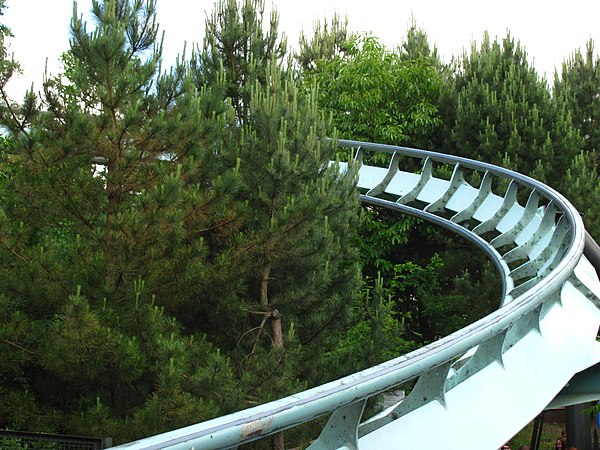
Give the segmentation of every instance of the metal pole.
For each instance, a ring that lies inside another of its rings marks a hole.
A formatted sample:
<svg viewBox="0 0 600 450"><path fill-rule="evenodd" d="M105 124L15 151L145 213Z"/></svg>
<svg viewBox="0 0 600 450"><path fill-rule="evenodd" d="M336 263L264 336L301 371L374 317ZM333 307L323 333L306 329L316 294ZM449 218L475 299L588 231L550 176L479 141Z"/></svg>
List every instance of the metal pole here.
<svg viewBox="0 0 600 450"><path fill-rule="evenodd" d="M540 443L545 411L543 411L535 418L532 432L531 443L531 450L539 450Z"/></svg>
<svg viewBox="0 0 600 450"><path fill-rule="evenodd" d="M589 407L589 403L585 403L566 407L567 437L568 446L572 446L582 450L591 449L592 447L591 430L591 418L590 414L583 411Z"/></svg>
<svg viewBox="0 0 600 450"><path fill-rule="evenodd" d="M584 255L590 262L595 269L600 278L600 245L594 240L590 234L586 230L585 236Z"/></svg>

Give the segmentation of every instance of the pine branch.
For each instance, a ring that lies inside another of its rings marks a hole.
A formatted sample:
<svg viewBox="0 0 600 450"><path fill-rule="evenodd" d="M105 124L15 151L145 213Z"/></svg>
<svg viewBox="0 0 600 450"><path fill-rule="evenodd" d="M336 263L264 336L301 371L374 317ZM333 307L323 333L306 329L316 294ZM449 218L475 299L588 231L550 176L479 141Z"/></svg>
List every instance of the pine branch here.
<svg viewBox="0 0 600 450"><path fill-rule="evenodd" d="M7 339L3 338L2 337L2 341L9 345L10 345L24 351L29 354L31 355L35 355L37 354L33 351L21 345Z"/></svg>
<svg viewBox="0 0 600 450"><path fill-rule="evenodd" d="M29 262L24 258L24 257L20 255L1 238L0 239L0 243L11 253L20 260L25 263Z"/></svg>

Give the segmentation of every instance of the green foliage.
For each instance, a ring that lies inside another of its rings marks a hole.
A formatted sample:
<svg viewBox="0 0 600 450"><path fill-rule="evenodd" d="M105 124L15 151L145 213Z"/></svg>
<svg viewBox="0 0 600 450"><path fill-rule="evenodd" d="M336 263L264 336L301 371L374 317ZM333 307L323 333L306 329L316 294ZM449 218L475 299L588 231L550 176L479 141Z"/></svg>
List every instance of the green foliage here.
<svg viewBox="0 0 600 450"><path fill-rule="evenodd" d="M325 354L329 365L333 367L337 366L345 371L355 371L360 368L366 368L409 352L417 347L416 341L406 340L405 320L407 316L398 311L398 306L393 297L394 293L392 289L386 288L382 278L374 279L367 278L363 287L360 298L354 304L355 324L348 329L334 348ZM362 362L359 367L349 366L348 362L357 359Z"/></svg>
<svg viewBox="0 0 600 450"><path fill-rule="evenodd" d="M428 342L456 330L497 307L497 297L491 295L490 302L474 307L478 297L475 287L463 295L457 288L459 278L478 287L484 284L497 287L491 278L479 271L463 272L464 264L445 264L452 254L448 249L442 258L434 253L445 248L449 238L413 218L402 217L381 208L367 207L363 216L358 240L365 286L368 292L378 292L373 280L378 280L390 303L364 303L375 311L363 322L359 321L348 339L364 344L374 356L392 349L388 354L394 354L399 348L411 348L411 341ZM417 28L413 19L407 33L406 41L394 53L387 50L372 36L346 40L345 51L327 52L311 66L305 67L309 80L319 82L319 102L330 111L341 135L348 138L405 145L413 147L428 147L438 140L441 122L438 110L441 101L440 96L449 76L448 69L441 64L435 49L431 50L425 33ZM400 344L389 336L371 345L363 337L369 333L386 337L385 321L373 322L372 317L384 317L402 324L397 335L410 340ZM311 46L303 48L308 57L317 54L319 38L334 43L342 32L327 34L317 30ZM463 260L480 259L466 256L460 245L451 244L450 249L463 255ZM388 161L374 161L375 165L387 165ZM383 305L392 306L386 310Z"/></svg>
<svg viewBox="0 0 600 450"><path fill-rule="evenodd" d="M416 25L416 19L412 17L408 26L406 38L402 43L398 50L401 61L413 61L423 59L428 61L439 70L443 70L443 66L436 45L432 49L428 40L427 33Z"/></svg>
<svg viewBox="0 0 600 450"><path fill-rule="evenodd" d="M598 235L598 214L595 199L597 180L597 162L595 126L598 104L597 58L593 57L593 42L588 43L585 57L578 51L563 65L562 74L555 76L552 96L545 81L539 78L528 62L524 48L509 35L500 42L491 42L486 34L479 49L474 44L469 54L463 57L444 102L444 121L447 125L447 134L453 137L450 146L457 154L501 165L529 175L565 193L586 218L586 225L593 235Z"/></svg>
<svg viewBox="0 0 600 450"><path fill-rule="evenodd" d="M540 80L534 68L527 62L527 55L521 45L508 34L501 42L492 42L486 33L480 47L473 45L469 54L464 56L453 80L452 101L446 103L448 109L444 111L445 121L451 134L453 151L460 155L510 167L557 187L561 185L565 170L572 158L581 148L582 142L577 132L573 129L569 117L553 108L546 81Z"/></svg>
<svg viewBox="0 0 600 450"><path fill-rule="evenodd" d="M22 106L4 111L0 120L8 135L1 158L7 167L0 203L2 299L7 311L2 318L2 354L13 355L0 361L0 384L3 394L0 404L2 426L114 437L117 443L196 422L239 407L241 396L229 359L206 339L211 323L182 328L185 319L215 296L215 273L232 288L220 296L226 301L236 296L241 261L226 257L236 246L244 205L232 203L237 190L236 169L217 160L215 141L224 125L225 108L209 88L197 92L183 64L161 74L154 1L93 1L94 30L89 32L75 11L66 73L47 80L40 100L30 95Z"/></svg>
<svg viewBox="0 0 600 450"><path fill-rule="evenodd" d="M430 137L439 124L438 112L436 102L439 86L439 76L435 68L425 59L409 60L403 61L397 53L389 52L375 37L366 35L347 42L349 49L345 54L328 59L322 59L316 62L316 70L307 78L319 85L319 104L333 115L334 122L342 138L374 142L427 147L430 143Z"/></svg>
<svg viewBox="0 0 600 450"><path fill-rule="evenodd" d="M345 138L420 147L430 146L440 123L437 106L441 79L434 53L430 53L425 34L417 32L413 22L406 45L397 52L390 52L373 36L351 37L344 41L346 35L343 28L335 28L335 21L331 31L317 29L310 45L304 44L300 58L309 82L316 82L319 87L319 103L330 112L341 136ZM361 257L364 285L362 298L354 309L358 315L356 324L341 341L342 350L337 346L331 355L338 358L346 352L363 355L363 359L369 363L379 362L388 357L396 356L414 347L414 341L422 341L432 333L422 333L421 327L427 325L424 314L424 299L439 294L437 272L441 263L436 259L430 263L424 252L411 253L407 245L410 240L417 239L416 229L420 222L412 218L398 218L396 214L378 208L368 207L363 215L358 242ZM408 254L421 258L418 264L407 261ZM313 60L312 65L306 64L306 60ZM321 41L329 43L320 48Z"/></svg>
<svg viewBox="0 0 600 450"><path fill-rule="evenodd" d="M312 37L308 38L302 30L299 44L300 50L295 56L301 74L318 72L318 62L324 60L326 61L341 57L353 51L354 43L358 37L348 31L348 19L342 21L338 15L335 13L330 22L326 17L322 22L318 20L315 24Z"/></svg>
<svg viewBox="0 0 600 450"><path fill-rule="evenodd" d="M264 13L264 0L227 0L222 0L216 3L214 12L205 22L205 35L203 44L192 58L192 66L198 86L209 86L220 83L224 84L224 95L232 105L238 120L245 121L248 117L251 92L257 81L259 85L264 85L267 80L266 66L270 64L281 67L287 52L287 43L278 34L278 12L273 8L266 28Z"/></svg>
<svg viewBox="0 0 600 450"><path fill-rule="evenodd" d="M600 88L600 62L598 55L594 53L594 42L591 40L587 42L584 55L580 50L576 50L571 57L564 62L560 73L555 73L553 91L553 96L558 108L566 108L571 116L574 124L579 130L585 141L585 150L589 152L599 151L600 139L599 123L600 119L600 99L598 95Z"/></svg>
<svg viewBox="0 0 600 450"><path fill-rule="evenodd" d="M409 242L411 233L421 222L417 219L410 217L403 218L399 220L387 211L381 208L371 207L363 217L360 230L360 238L358 242L360 252L359 252L363 266L363 270L368 270L368 276L374 277L376 273L382 271L385 273L393 269L393 264L389 255L395 255L401 247Z"/></svg>
<svg viewBox="0 0 600 450"><path fill-rule="evenodd" d="M216 327L213 339L230 352L246 404L251 405L278 398L335 377L340 372L326 363L322 349L332 347L351 322L350 309L359 286L357 256L353 245L359 211L353 171L341 175L338 166L328 164L335 156L335 143L323 139L333 134L331 123L317 106L317 93L312 89L300 89L286 62L285 41L279 39L277 32L277 14L273 13L266 33L262 29L264 21L261 2L245 1L239 8L233 0L220 3L215 13L207 19L208 36L192 60L192 71L196 85L200 90L220 79L225 87L221 92L223 103L232 105L233 112L219 141L222 160L237 167L240 183L239 197L247 208L242 229L243 241L239 249L247 259L247 271L239 276L246 289L227 312L228 327Z"/></svg>
<svg viewBox="0 0 600 450"><path fill-rule="evenodd" d="M581 212L584 223L587 230L596 240L600 239L600 207L597 201L600 194L599 172L597 162L599 157L594 153L582 152L574 158L565 176L564 189L564 193L569 199Z"/></svg>
<svg viewBox="0 0 600 450"><path fill-rule="evenodd" d="M432 340L443 337L472 323L497 309L500 303L501 283L495 267L487 260L485 256L474 249L460 251L454 249L443 254L444 266L439 268L440 290L434 295L425 296L423 302L426 327L422 332L429 333L428 338ZM466 263L464 257L468 252L469 257Z"/></svg>
<svg viewBox="0 0 600 450"><path fill-rule="evenodd" d="M61 450L61 444L54 442L43 442L45 441L32 442L18 438L4 438L0 440L3 450Z"/></svg>
<svg viewBox="0 0 600 450"><path fill-rule="evenodd" d="M586 50L584 56L579 49L563 64L561 74L555 73L553 97L556 109L565 110L572 119L575 126L583 138L583 152L575 155L568 167L562 190L583 214L585 224L587 229L596 239L600 239L600 212L598 204L598 163L600 159L598 155L600 139L598 128L598 123L600 119L600 65L598 56L594 54L594 43L590 39L586 46Z"/></svg>

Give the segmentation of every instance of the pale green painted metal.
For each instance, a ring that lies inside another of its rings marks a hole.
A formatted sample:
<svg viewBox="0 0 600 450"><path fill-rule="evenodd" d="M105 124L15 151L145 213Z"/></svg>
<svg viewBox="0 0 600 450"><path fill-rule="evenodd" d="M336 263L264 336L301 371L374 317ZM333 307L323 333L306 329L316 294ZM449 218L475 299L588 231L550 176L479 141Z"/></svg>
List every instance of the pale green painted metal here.
<svg viewBox="0 0 600 450"><path fill-rule="evenodd" d="M600 345L595 340L600 321L600 283L595 269L583 255L586 236L579 214L558 192L528 177L488 164L432 152L392 146L341 140L338 145L356 149L355 166L362 202L421 217L462 235L483 250L495 264L503 281L500 309L455 333L415 351L369 369L283 399L195 425L117 447L135 449L203 450L229 448L296 426L328 413L333 413L320 435L311 446L312 450L329 449L496 449L549 404L567 404L574 396L558 395L575 373L583 372L600 361ZM364 422L361 418L365 400L412 379L418 380L411 394L403 401ZM388 167L377 167L363 162L375 153L389 154ZM436 176L440 164L453 167L450 180ZM417 171L402 170L407 160L422 161ZM350 164L340 164L341 173L350 173ZM590 392L586 385L587 398L600 396L600 392ZM481 179L480 185L472 186L467 179ZM523 196L529 197L523 206L517 200ZM497 192L504 182L506 190ZM470 178L466 173L479 175Z"/></svg>

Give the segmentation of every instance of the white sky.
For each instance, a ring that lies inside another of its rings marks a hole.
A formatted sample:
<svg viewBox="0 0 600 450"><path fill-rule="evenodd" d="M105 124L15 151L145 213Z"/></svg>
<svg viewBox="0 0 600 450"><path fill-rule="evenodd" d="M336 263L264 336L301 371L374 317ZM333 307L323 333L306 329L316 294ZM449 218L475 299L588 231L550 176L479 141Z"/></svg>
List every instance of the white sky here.
<svg viewBox="0 0 600 450"><path fill-rule="evenodd" d="M311 34L314 22L325 17L330 18L335 11L348 18L350 28L355 31L370 31L388 45L393 46L400 43L404 37L411 15L428 34L430 44L436 44L446 62L468 48L473 40L480 42L485 30L493 37L503 38L509 29L514 38L521 41L539 73L551 77L555 69L578 47L585 48L586 41L591 37L600 49L600 0L508 0L492 2L480 0L275 0L273 2L280 14L280 30L285 32L291 45L295 47L301 29ZM51 73L60 72L58 57L68 48L69 24L73 9L72 0L7 0L7 9L0 21L10 27L15 37L11 42L9 50L21 64L25 74L9 83L9 94L19 99L33 81L36 92L40 88L46 60ZM165 33L164 60L170 66L186 40L188 44L202 41L205 15L213 9L214 0L158 0L159 22ZM78 0L79 12L88 13L92 0Z"/></svg>

